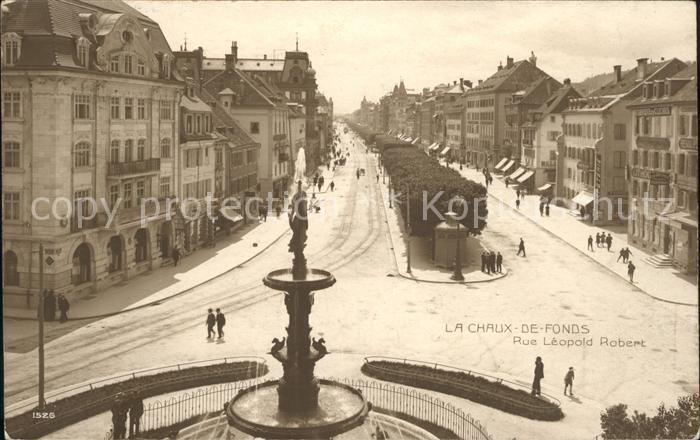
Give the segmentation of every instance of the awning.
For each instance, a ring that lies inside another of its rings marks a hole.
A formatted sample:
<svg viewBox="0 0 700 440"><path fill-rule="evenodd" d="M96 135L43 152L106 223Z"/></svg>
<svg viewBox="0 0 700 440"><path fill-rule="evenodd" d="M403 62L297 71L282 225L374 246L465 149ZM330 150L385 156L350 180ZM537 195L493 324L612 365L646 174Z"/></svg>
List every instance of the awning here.
<svg viewBox="0 0 700 440"><path fill-rule="evenodd" d="M676 222L682 223L693 228L697 228L697 218L693 218L690 213L681 211L675 212L659 216L660 219L664 217Z"/></svg>
<svg viewBox="0 0 700 440"><path fill-rule="evenodd" d="M537 190L543 192L549 190L553 185L549 183L547 183L537 188Z"/></svg>
<svg viewBox="0 0 700 440"><path fill-rule="evenodd" d="M511 179L516 179L525 172L525 169L521 168L523 167L519 167L518 169L509 176L507 176Z"/></svg>
<svg viewBox="0 0 700 440"><path fill-rule="evenodd" d="M505 165L508 160L508 158L503 158L502 160L498 162L498 163L495 167L495 169L500 170L503 165Z"/></svg>
<svg viewBox="0 0 700 440"><path fill-rule="evenodd" d="M584 206L586 206L590 204L594 201L594 198L592 194L588 192L584 191L583 191L579 193L571 200L575 203Z"/></svg>
<svg viewBox="0 0 700 440"><path fill-rule="evenodd" d="M502 170L504 174L505 173L515 164L515 161L514 160L510 160L502 167L501 172Z"/></svg>
<svg viewBox="0 0 700 440"><path fill-rule="evenodd" d="M410 137L409 137L404 140L407 142L411 142L413 139Z"/></svg>
<svg viewBox="0 0 700 440"><path fill-rule="evenodd" d="M450 151L450 147L445 147L445 148L440 154L440 155L444 155L448 153Z"/></svg>
<svg viewBox="0 0 700 440"><path fill-rule="evenodd" d="M416 137L411 143L415 145L416 144L419 142L420 138L421 137Z"/></svg>
<svg viewBox="0 0 700 440"><path fill-rule="evenodd" d="M220 213L223 217L232 222L238 222L243 220L243 218L239 211L239 207L225 206L220 209Z"/></svg>
<svg viewBox="0 0 700 440"><path fill-rule="evenodd" d="M435 149L439 148L439 144L437 143L433 143L429 148L429 150L437 150Z"/></svg>
<svg viewBox="0 0 700 440"><path fill-rule="evenodd" d="M523 183L528 179L534 175L534 171L530 170L527 171L519 177L518 176L517 180L519 183Z"/></svg>

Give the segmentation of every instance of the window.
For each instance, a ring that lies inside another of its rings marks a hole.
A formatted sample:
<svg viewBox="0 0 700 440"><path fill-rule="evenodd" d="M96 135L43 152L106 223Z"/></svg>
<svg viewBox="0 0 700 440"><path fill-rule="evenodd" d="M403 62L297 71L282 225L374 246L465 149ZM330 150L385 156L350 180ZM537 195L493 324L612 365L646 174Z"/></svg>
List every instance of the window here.
<svg viewBox="0 0 700 440"><path fill-rule="evenodd" d="M110 207L112 208L116 207L119 197L119 185L111 185L109 191L110 197L109 202L110 200Z"/></svg>
<svg viewBox="0 0 700 440"><path fill-rule="evenodd" d="M215 164L218 165L222 165L223 163L223 151L221 148L217 148L215 151Z"/></svg>
<svg viewBox="0 0 700 440"><path fill-rule="evenodd" d="M661 135L661 124L662 118L658 117L653 117L652 120L652 128L653 136L658 137L662 136Z"/></svg>
<svg viewBox="0 0 700 440"><path fill-rule="evenodd" d="M74 113L73 115L74 119L91 119L91 114L90 110L91 96L89 95L81 94L77 94L73 96L74 108Z"/></svg>
<svg viewBox="0 0 700 440"><path fill-rule="evenodd" d="M171 195L170 186L170 177L161 177L160 180L160 196L162 197L166 197L170 195Z"/></svg>
<svg viewBox="0 0 700 440"><path fill-rule="evenodd" d="M244 165L244 156L242 152L234 152L232 156L232 167L236 167Z"/></svg>
<svg viewBox="0 0 700 440"><path fill-rule="evenodd" d="M21 96L20 92L3 92L3 118L21 118Z"/></svg>
<svg viewBox="0 0 700 440"><path fill-rule="evenodd" d="M550 122L553 122L551 123L555 122L555 116L551 115L553 116L550 116Z"/></svg>
<svg viewBox="0 0 700 440"><path fill-rule="evenodd" d="M7 141L3 143L3 155L2 159L3 161L2 166L5 168L18 168L21 166L20 143L13 141Z"/></svg>
<svg viewBox="0 0 700 440"><path fill-rule="evenodd" d="M88 142L83 141L76 144L74 150L74 168L89 167L90 165L91 148Z"/></svg>
<svg viewBox="0 0 700 440"><path fill-rule="evenodd" d="M698 133L698 121L697 114L693 114L691 117L691 136L693 137L697 137Z"/></svg>
<svg viewBox="0 0 700 440"><path fill-rule="evenodd" d="M617 140L625 140L626 138L626 124L614 124L614 139Z"/></svg>
<svg viewBox="0 0 700 440"><path fill-rule="evenodd" d="M200 150L196 149L192 149L185 152L185 167L188 168L196 167L201 165L201 157Z"/></svg>
<svg viewBox="0 0 700 440"><path fill-rule="evenodd" d="M20 220L20 192L3 192L3 219L10 221L16 221Z"/></svg>
<svg viewBox="0 0 700 440"><path fill-rule="evenodd" d="M76 43L78 63L80 66L87 67L89 60L89 50L90 44L88 40L82 37Z"/></svg>
<svg viewBox="0 0 700 440"><path fill-rule="evenodd" d="M12 66L16 64L20 56L21 52L21 37L15 33L9 33L3 36L3 58L5 65Z"/></svg>
<svg viewBox="0 0 700 440"><path fill-rule="evenodd" d="M86 190L79 190L74 192L74 197L73 201L74 207L74 212L77 213L79 212L84 218L88 218L92 216L92 206L89 201L90 197L90 189Z"/></svg>
<svg viewBox="0 0 700 440"><path fill-rule="evenodd" d="M4 253L3 260L4 271L3 274L3 286L19 286L19 282L18 261L17 256L14 251L9 250Z"/></svg>
<svg viewBox="0 0 700 440"><path fill-rule="evenodd" d="M632 155L632 164L635 166L639 164L639 150L633 150Z"/></svg>
<svg viewBox="0 0 700 440"><path fill-rule="evenodd" d="M143 60L142 59L138 59L137 64L137 74L141 76L145 76L146 73L145 68L145 64Z"/></svg>
<svg viewBox="0 0 700 440"><path fill-rule="evenodd" d="M110 152L110 162L113 163L118 163L119 161L120 140L113 140L111 141Z"/></svg>
<svg viewBox="0 0 700 440"><path fill-rule="evenodd" d="M201 133L201 115L196 115L195 118L195 133L197 133L197 134Z"/></svg>
<svg viewBox="0 0 700 440"><path fill-rule="evenodd" d="M124 99L124 119L133 119L134 113L134 99L130 97L128 97Z"/></svg>
<svg viewBox="0 0 700 440"><path fill-rule="evenodd" d="M618 192L623 192L625 189L625 182L624 177L618 176L614 176L613 179L613 191Z"/></svg>
<svg viewBox="0 0 700 440"><path fill-rule="evenodd" d="M162 100L160 102L160 119L163 120L171 120L172 118L172 107L170 101Z"/></svg>
<svg viewBox="0 0 700 440"><path fill-rule="evenodd" d="M689 156L688 165L688 174L687 172L688 177L697 177L697 155L691 155Z"/></svg>
<svg viewBox="0 0 700 440"><path fill-rule="evenodd" d="M126 140L124 144L124 162L131 162L133 159L133 140Z"/></svg>
<svg viewBox="0 0 700 440"><path fill-rule="evenodd" d="M193 131L193 116L188 114L186 117L186 132L191 134Z"/></svg>
<svg viewBox="0 0 700 440"><path fill-rule="evenodd" d="M111 58L110 65L110 72L115 73L119 73L120 69L119 68L119 57L117 56L115 56Z"/></svg>
<svg viewBox="0 0 700 440"><path fill-rule="evenodd" d="M163 79L169 79L170 77L170 56L166 54L162 56L162 60L161 71Z"/></svg>
<svg viewBox="0 0 700 440"><path fill-rule="evenodd" d="M143 98L138 98L137 101L137 119L141 120L145 120L146 118L146 100Z"/></svg>
<svg viewBox="0 0 700 440"><path fill-rule="evenodd" d="M672 168L672 157L671 153L665 153L664 162L664 169L668 171L670 171Z"/></svg>
<svg viewBox="0 0 700 440"><path fill-rule="evenodd" d="M250 125L250 132L253 134L259 134L260 132L259 122L251 122Z"/></svg>
<svg viewBox="0 0 700 440"><path fill-rule="evenodd" d="M126 210L126 208L131 208L133 203L133 188L132 183L124 183L123 190L123 206Z"/></svg>
<svg viewBox="0 0 700 440"><path fill-rule="evenodd" d="M146 143L145 139L139 139L137 143L137 160L141 161L145 160L145 155Z"/></svg>
<svg viewBox="0 0 700 440"><path fill-rule="evenodd" d="M648 167L648 153L645 149L643 152L642 150L642 167Z"/></svg>
<svg viewBox="0 0 700 440"><path fill-rule="evenodd" d="M651 134L651 118L649 117L643 117L641 121L642 123L641 130L641 134L645 136L647 136Z"/></svg>
<svg viewBox="0 0 700 440"><path fill-rule="evenodd" d="M111 119L120 119L120 112L121 102L120 97L114 97L114 96L110 98L110 113Z"/></svg>
<svg viewBox="0 0 700 440"><path fill-rule="evenodd" d="M160 153L161 158L171 158L171 143L169 138L163 138L160 143L161 147L161 155Z"/></svg>
<svg viewBox="0 0 700 440"><path fill-rule="evenodd" d="M617 169L620 169L625 168L626 164L626 152L622 151L615 151L617 152L613 152L613 167Z"/></svg>
<svg viewBox="0 0 700 440"><path fill-rule="evenodd" d="M132 74L133 72L133 57L130 55L126 55L122 58L124 58L124 73L128 74Z"/></svg>
<svg viewBox="0 0 700 440"><path fill-rule="evenodd" d="M145 181L143 180L138 180L136 183L136 196L137 204L141 205L140 204L143 199L144 199L145 195Z"/></svg>
<svg viewBox="0 0 700 440"><path fill-rule="evenodd" d="M654 151L652 155L652 167L655 168L660 168L661 164L660 163L660 154L658 151Z"/></svg>

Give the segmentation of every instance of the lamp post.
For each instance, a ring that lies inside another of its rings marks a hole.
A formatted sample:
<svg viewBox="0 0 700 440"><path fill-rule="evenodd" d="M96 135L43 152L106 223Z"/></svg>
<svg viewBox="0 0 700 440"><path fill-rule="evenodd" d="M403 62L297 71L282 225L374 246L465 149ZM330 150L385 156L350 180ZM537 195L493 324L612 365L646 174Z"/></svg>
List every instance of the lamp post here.
<svg viewBox="0 0 700 440"><path fill-rule="evenodd" d="M406 268L407 273L411 273L411 233L410 210L410 192L408 184L406 184L406 218L407 228L406 226L407 232L407 270Z"/></svg>
<svg viewBox="0 0 700 440"><path fill-rule="evenodd" d="M389 207L392 208L393 208L392 203L392 197L391 180L391 176L389 176L389 181L388 185L389 193Z"/></svg>
<svg viewBox="0 0 700 440"><path fill-rule="evenodd" d="M44 251L43 244L39 243L39 290L38 313L38 367L39 371L38 392L38 409L43 410L45 405L44 392L44 320L45 316L44 303Z"/></svg>
<svg viewBox="0 0 700 440"><path fill-rule="evenodd" d="M461 264L461 239L459 231L460 226L460 222L457 220L457 237L455 258L455 262L454 269L451 279L457 281L463 281L464 277L462 273ZM456 206L462 208L462 213L464 213L465 206L462 198L458 198L456 201Z"/></svg>

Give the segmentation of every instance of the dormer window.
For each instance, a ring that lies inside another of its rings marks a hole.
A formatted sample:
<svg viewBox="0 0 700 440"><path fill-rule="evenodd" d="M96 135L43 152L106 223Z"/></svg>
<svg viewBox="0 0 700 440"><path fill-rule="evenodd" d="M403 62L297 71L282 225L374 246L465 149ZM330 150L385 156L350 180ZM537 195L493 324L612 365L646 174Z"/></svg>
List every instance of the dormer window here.
<svg viewBox="0 0 700 440"><path fill-rule="evenodd" d="M127 30L126 30L122 32L122 39L124 43L128 43L132 41L133 39L133 35L131 31Z"/></svg>
<svg viewBox="0 0 700 440"><path fill-rule="evenodd" d="M146 74L145 67L145 63L142 59L138 59L137 64L137 74L140 76L145 76Z"/></svg>
<svg viewBox="0 0 700 440"><path fill-rule="evenodd" d="M89 59L89 54L90 42L86 38L82 37L77 40L76 45L78 64L84 67L88 67Z"/></svg>
<svg viewBox="0 0 700 440"><path fill-rule="evenodd" d="M670 82L666 81L664 85L664 96L669 97L671 94L671 87Z"/></svg>
<svg viewBox="0 0 700 440"><path fill-rule="evenodd" d="M126 54L128 55L124 55L124 73L127 74L132 74L133 72L133 57L134 56Z"/></svg>
<svg viewBox="0 0 700 440"><path fill-rule="evenodd" d="M2 36L2 53L3 61L4 65L10 66L14 66L17 62L20 56L21 52L21 38L18 34L14 33L8 33Z"/></svg>
<svg viewBox="0 0 700 440"><path fill-rule="evenodd" d="M170 65L171 59L170 55L166 54L165 53L162 57L161 66L161 72L163 79L170 79L170 71L171 73Z"/></svg>
<svg viewBox="0 0 700 440"><path fill-rule="evenodd" d="M110 61L110 72L115 73L119 73L120 69L119 62L119 57L117 56L113 56Z"/></svg>

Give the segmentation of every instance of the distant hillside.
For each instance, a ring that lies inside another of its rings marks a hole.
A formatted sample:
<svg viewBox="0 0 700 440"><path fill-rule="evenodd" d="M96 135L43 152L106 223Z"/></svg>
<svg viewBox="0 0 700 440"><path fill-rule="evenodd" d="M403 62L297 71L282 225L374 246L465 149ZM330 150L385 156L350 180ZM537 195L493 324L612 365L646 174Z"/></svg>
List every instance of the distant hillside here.
<svg viewBox="0 0 700 440"><path fill-rule="evenodd" d="M589 77L584 80L580 82L572 83L573 86L581 95L586 96L592 92L598 89L609 82L613 81L614 77L614 72L610 72L608 73L603 73ZM629 70L627 71L623 71L622 73L623 77Z"/></svg>

